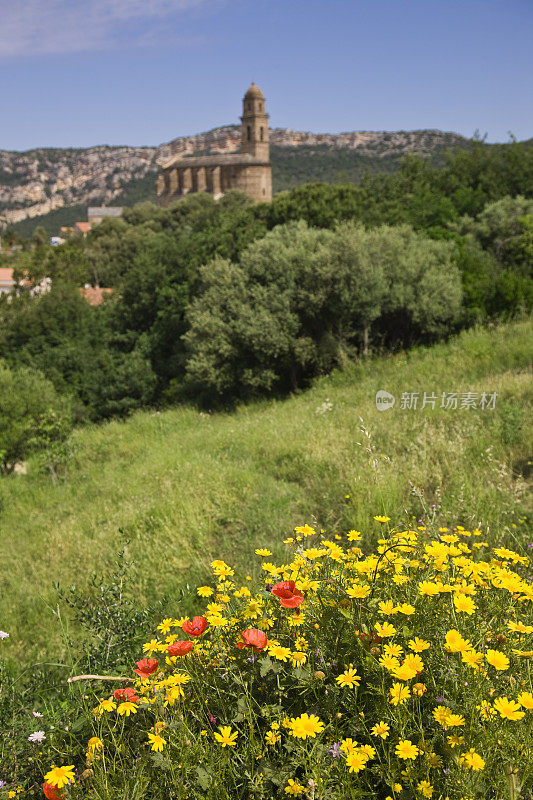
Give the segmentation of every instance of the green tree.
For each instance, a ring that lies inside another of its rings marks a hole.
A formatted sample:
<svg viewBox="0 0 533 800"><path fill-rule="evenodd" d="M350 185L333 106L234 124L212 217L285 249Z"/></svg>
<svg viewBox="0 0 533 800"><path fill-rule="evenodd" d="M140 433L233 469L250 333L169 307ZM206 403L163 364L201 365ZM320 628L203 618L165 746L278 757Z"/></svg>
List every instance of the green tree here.
<svg viewBox="0 0 533 800"><path fill-rule="evenodd" d="M523 234L521 240L521 245L524 261L533 266L533 212L517 219L523 227Z"/></svg>
<svg viewBox="0 0 533 800"><path fill-rule="evenodd" d="M39 225L34 230L32 236L32 242L37 245L44 245L48 243L49 236L46 230L43 226Z"/></svg>
<svg viewBox="0 0 533 800"><path fill-rule="evenodd" d="M22 239L18 231L11 227L8 227L1 231L1 236L2 244L6 245L7 247L11 247L22 242Z"/></svg>
<svg viewBox="0 0 533 800"><path fill-rule="evenodd" d="M497 201L487 204L475 219L466 215L450 227L462 236L469 236L485 250L489 251L503 267L517 270L523 275L533 275L533 260L528 244L531 239L531 230L528 226L528 217L533 216L533 200L519 196L513 197L507 196Z"/></svg>
<svg viewBox="0 0 533 800"><path fill-rule="evenodd" d="M242 267L225 259L217 258L201 270L202 292L191 304L188 314L190 329L183 338L188 347L187 376L189 392L198 399L208 404L261 393L270 390L279 377L272 366L272 361L289 360L291 355L291 345L297 333L297 321L290 311L283 296L276 297L263 286L249 287L246 274Z"/></svg>
<svg viewBox="0 0 533 800"><path fill-rule="evenodd" d="M494 316L506 318L510 318L515 315L526 312L530 312L533 308L533 280L514 271L508 269L501 272L497 277L495 284L493 297L489 309L490 313Z"/></svg>
<svg viewBox="0 0 533 800"><path fill-rule="evenodd" d="M146 353L136 341L131 342L112 329L113 303L96 308L89 306L81 296L79 288L60 281L54 281L50 292L37 297L26 295L15 298L10 302L0 300L0 356L14 366L30 366L44 373L60 393L72 395L75 416L96 419L127 413L150 402L153 397L156 380Z"/></svg>
<svg viewBox="0 0 533 800"><path fill-rule="evenodd" d="M190 328L183 338L188 348L187 379L190 392L212 402L247 398L274 391L281 392L298 389L316 375L330 370L358 347L367 352L373 333L393 346L431 340L447 333L458 322L461 305L461 285L459 272L453 260L454 244L422 237L408 227L367 229L345 223L333 231L309 228L303 220L278 227L243 251L238 264L219 258L202 269L200 291L191 304L187 315Z"/></svg>
<svg viewBox="0 0 533 800"><path fill-rule="evenodd" d="M462 294L460 273L455 262L455 246L453 242L434 240L425 235L415 233L409 226L393 227L384 226L374 232L381 237L387 290L382 314L377 322L377 334L387 346L396 347L433 341L450 333L460 321Z"/></svg>
<svg viewBox="0 0 533 800"><path fill-rule="evenodd" d="M24 460L33 452L44 449L59 441L64 441L70 433L71 427L70 414L66 400L57 394L51 382L47 380L37 371L24 367L12 370L4 363L0 361L0 471L5 474L12 472L17 462Z"/></svg>
<svg viewBox="0 0 533 800"><path fill-rule="evenodd" d="M490 315L494 306L494 299L497 276L500 270L496 260L491 253L482 249L476 242L464 237L457 242L454 259L460 271L462 283L463 297L462 324L468 326L485 321Z"/></svg>

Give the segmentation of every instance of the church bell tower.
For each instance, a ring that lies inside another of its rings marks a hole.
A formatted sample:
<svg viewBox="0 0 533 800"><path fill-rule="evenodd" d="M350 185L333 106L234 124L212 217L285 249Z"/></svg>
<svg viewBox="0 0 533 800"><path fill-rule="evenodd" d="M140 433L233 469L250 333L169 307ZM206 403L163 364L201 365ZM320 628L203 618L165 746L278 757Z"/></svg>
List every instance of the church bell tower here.
<svg viewBox="0 0 533 800"><path fill-rule="evenodd" d="M241 153L247 153L262 161L269 162L269 139L268 116L265 112L265 97L259 88L253 82L243 98L243 114L241 118Z"/></svg>

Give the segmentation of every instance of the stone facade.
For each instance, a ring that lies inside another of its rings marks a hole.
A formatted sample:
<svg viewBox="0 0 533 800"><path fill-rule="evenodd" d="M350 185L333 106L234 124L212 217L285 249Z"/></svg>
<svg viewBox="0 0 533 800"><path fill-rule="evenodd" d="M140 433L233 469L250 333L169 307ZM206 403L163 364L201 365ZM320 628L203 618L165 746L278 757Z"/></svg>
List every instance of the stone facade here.
<svg viewBox="0 0 533 800"><path fill-rule="evenodd" d="M105 218L121 218L123 211L122 207L106 206L108 207L89 207L87 212L88 216L88 221L91 227L101 222Z"/></svg>
<svg viewBox="0 0 533 800"><path fill-rule="evenodd" d="M243 98L243 114L241 118L241 152L236 154L190 157L174 157L164 163L157 181L157 192L159 203L164 206L192 192L207 192L218 198L231 189L241 190L257 201L270 201L272 197L272 186L271 167L269 161L269 138L268 115L265 111L265 99L260 89L253 82Z"/></svg>

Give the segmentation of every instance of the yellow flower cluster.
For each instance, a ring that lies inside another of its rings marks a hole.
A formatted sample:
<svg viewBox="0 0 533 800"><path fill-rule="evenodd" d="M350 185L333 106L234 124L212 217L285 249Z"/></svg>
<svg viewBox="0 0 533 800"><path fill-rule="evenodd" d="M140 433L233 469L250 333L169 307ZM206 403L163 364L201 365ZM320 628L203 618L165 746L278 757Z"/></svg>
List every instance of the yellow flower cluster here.
<svg viewBox="0 0 533 800"><path fill-rule="evenodd" d="M218 559L211 562L212 575L193 593L200 617L165 618L157 627L158 635L142 647L146 658L158 658L158 668L132 681L134 699L119 695L101 699L93 712L99 725L116 716L152 718L146 749L157 751L184 748L178 732L187 724L224 758L236 758L253 738L253 757L259 762L265 754L278 765L295 753L294 770L287 768L279 791L294 797L307 795L309 774L300 770L306 753L316 745L335 754L327 768L338 780L351 774L371 786L378 775L396 800L404 786L420 797L445 796L441 777L444 758L454 774L457 795L470 792L472 773L492 768L490 742L496 738L527 761L532 755L529 743L515 751L517 723L533 721L533 695L528 660L533 656L531 608L533 588L525 576L529 559L505 547L492 548L480 539L481 530L442 528L433 539L425 527L399 531L389 527L390 518L378 515L374 527L382 535L374 552L364 552L364 535L358 531L328 537L308 525L298 526L286 541L289 551L284 563L275 564L271 548L257 547L259 585L255 590L237 577L232 566ZM200 618L201 633L192 633L183 656L177 644L187 638L184 632ZM88 742L93 753L108 745L96 736ZM170 724L177 714L187 723ZM228 698L234 681L237 695Z"/></svg>

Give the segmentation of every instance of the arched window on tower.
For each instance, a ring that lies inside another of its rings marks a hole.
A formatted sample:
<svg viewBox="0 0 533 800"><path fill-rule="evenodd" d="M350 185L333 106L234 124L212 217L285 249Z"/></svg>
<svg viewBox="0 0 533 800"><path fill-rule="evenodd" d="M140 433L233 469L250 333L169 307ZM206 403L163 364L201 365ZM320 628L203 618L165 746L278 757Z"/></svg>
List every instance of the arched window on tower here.
<svg viewBox="0 0 533 800"><path fill-rule="evenodd" d="M251 129L249 125L247 127L247 140L250 141L251 137Z"/></svg>
<svg viewBox="0 0 533 800"><path fill-rule="evenodd" d="M264 137L263 128L261 125L260 130L260 140L263 141Z"/></svg>

